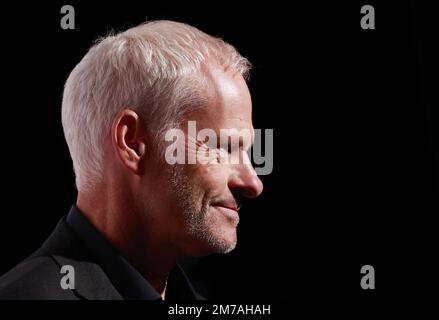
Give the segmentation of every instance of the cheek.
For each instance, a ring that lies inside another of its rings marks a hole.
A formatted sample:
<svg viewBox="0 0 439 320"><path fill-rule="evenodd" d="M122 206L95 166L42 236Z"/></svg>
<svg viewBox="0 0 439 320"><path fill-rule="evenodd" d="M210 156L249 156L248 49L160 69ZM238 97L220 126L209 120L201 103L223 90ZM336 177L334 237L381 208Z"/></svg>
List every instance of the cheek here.
<svg viewBox="0 0 439 320"><path fill-rule="evenodd" d="M228 177L228 170L224 165L216 164L214 165L198 165L194 173L195 177L195 183L200 187L204 189L208 193L212 193L216 194L222 192L227 187Z"/></svg>

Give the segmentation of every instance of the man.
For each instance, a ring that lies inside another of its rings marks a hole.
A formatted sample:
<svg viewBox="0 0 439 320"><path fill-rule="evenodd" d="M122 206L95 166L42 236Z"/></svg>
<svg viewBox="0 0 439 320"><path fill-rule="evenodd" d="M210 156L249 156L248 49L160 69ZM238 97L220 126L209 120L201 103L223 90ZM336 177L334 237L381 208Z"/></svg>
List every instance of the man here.
<svg viewBox="0 0 439 320"><path fill-rule="evenodd" d="M222 129L229 129L253 131L251 116L251 99L245 80L250 67L248 62L230 45L185 24L168 21L147 22L117 35L109 36L93 46L71 73L65 85L62 107L62 124L76 175L77 201L67 216L61 219L53 233L37 252L0 278L0 299L200 299L176 261L179 257L226 253L235 247L237 240L236 231L241 198L255 198L262 192L262 184L248 160L246 151L252 143L241 138L237 149L240 162L215 161L188 164L170 163L165 155L169 142L165 137L169 130L179 128L185 133L185 139L171 142L182 144L188 155L209 149L215 156L232 151L229 145L207 145L207 141L199 141L189 129L189 123L196 123L197 130L210 129L219 134Z"/></svg>

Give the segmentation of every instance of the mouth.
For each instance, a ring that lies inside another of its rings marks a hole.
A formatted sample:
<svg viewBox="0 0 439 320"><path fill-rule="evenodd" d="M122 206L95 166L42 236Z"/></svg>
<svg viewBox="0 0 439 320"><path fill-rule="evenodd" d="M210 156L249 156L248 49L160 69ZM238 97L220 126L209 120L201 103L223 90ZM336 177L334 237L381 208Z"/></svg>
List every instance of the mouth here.
<svg viewBox="0 0 439 320"><path fill-rule="evenodd" d="M232 205L221 204L217 204L213 206L216 206L214 207L224 208L226 209L236 211L234 212L238 213L240 208L238 207L240 206Z"/></svg>
<svg viewBox="0 0 439 320"><path fill-rule="evenodd" d="M240 219L238 212L240 207L236 206L220 204L216 204L212 206L214 207L218 210L230 221L231 221L234 226L237 227L238 224Z"/></svg>
<svg viewBox="0 0 439 320"><path fill-rule="evenodd" d="M216 201L211 204L212 205L219 208L222 208L235 211L237 213L240 211L241 207L241 202L235 199L231 199L229 200L222 200Z"/></svg>

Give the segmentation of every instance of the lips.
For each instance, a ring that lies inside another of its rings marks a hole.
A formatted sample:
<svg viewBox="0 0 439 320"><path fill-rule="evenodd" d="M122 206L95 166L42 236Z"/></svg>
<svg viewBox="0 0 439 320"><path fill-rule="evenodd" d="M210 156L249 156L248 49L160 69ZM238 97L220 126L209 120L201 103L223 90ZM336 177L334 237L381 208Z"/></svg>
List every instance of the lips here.
<svg viewBox="0 0 439 320"><path fill-rule="evenodd" d="M236 211L237 213L240 209L240 206L239 206L235 204L231 204L217 203L218 204L214 204L214 206L220 207Z"/></svg>
<svg viewBox="0 0 439 320"><path fill-rule="evenodd" d="M227 217L228 220L231 221L234 226L237 227L238 224L240 219L238 211L239 211L239 207L237 206L231 205L217 204L212 206L216 208L216 209L223 213L225 217Z"/></svg>

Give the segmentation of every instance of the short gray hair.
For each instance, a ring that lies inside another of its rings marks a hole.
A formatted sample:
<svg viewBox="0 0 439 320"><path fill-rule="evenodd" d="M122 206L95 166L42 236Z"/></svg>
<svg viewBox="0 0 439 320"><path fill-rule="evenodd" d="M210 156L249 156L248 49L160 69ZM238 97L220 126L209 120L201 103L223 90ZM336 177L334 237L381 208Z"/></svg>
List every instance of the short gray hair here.
<svg viewBox="0 0 439 320"><path fill-rule="evenodd" d="M212 64L239 73L247 79L250 66L248 60L240 55L234 47L220 39L211 36L189 25L171 21L162 20L148 22L114 35L110 35L97 41L70 74L65 85L62 104L62 123L65 136L73 162L78 190L86 190L103 180L104 142L109 135L114 118L123 109L135 110L148 124L148 128L158 131L169 125L175 125L176 121L193 108L206 104L205 92L206 82L202 71Z"/></svg>

